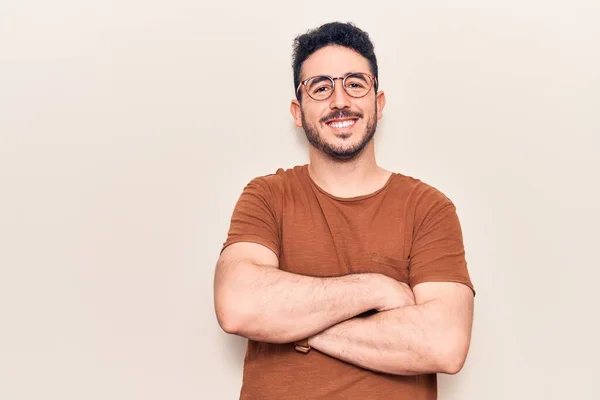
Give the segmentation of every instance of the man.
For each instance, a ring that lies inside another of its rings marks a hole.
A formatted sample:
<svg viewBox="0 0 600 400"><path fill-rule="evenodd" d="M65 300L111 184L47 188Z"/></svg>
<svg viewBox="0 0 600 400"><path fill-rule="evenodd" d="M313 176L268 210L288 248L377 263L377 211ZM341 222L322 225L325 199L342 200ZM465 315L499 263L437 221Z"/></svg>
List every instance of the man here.
<svg viewBox="0 0 600 400"><path fill-rule="evenodd" d="M220 325L226 332L249 338L240 399L286 400L291 399L437 399L436 373L456 374L464 364L470 343L474 292L466 266L461 229L453 203L439 191L418 180L380 168L376 162L373 137L385 106L385 94L379 90L377 62L369 35L351 24L330 23L295 38L293 66L296 95L290 109L296 125L303 128L310 145L310 163L256 178L247 185L237 203L215 273L215 310Z"/></svg>

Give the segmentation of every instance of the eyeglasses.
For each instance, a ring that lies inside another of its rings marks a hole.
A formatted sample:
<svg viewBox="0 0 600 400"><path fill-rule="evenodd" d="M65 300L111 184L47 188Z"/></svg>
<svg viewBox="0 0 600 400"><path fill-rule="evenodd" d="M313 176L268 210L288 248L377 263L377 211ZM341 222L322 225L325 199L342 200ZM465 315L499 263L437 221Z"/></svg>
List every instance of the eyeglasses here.
<svg viewBox="0 0 600 400"><path fill-rule="evenodd" d="M317 101L322 101L328 99L334 93L336 80L342 80L342 86L348 95L355 98L360 98L366 96L374 85L377 86L377 79L372 75L364 73L349 73L342 77L334 77L323 75L311 77L301 82L296 91L298 98L300 89L303 85L309 97Z"/></svg>

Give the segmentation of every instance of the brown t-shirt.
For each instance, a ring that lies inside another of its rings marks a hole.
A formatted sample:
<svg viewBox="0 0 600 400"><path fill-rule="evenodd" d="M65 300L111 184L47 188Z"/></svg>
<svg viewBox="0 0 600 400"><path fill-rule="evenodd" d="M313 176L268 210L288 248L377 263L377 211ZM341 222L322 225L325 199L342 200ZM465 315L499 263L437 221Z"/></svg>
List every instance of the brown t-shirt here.
<svg viewBox="0 0 600 400"><path fill-rule="evenodd" d="M461 229L454 205L443 193L417 179L394 173L380 190L370 194L351 198L337 198L320 189L309 176L307 166L303 165L252 180L246 187L237 202L224 248L234 242L254 242L268 247L278 256L281 270L316 277L331 277L354 273L374 272L381 273L413 286L423 282L444 281L463 283L473 289L466 266ZM305 355L295 351L293 345L261 343L249 340L245 359L241 400L259 400L325 399L329 400L406 399L428 400L437 398L436 375L402 376L373 372L336 359L314 350Z"/></svg>

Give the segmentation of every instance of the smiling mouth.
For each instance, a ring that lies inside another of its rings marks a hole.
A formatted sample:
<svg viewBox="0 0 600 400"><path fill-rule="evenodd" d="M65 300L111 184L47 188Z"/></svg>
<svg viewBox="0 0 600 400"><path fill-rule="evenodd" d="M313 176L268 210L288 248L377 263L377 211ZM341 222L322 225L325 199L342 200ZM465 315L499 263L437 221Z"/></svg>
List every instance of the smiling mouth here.
<svg viewBox="0 0 600 400"><path fill-rule="evenodd" d="M330 127L338 129L347 128L351 127L355 124L357 120L355 119L349 119L345 120L336 120L325 123Z"/></svg>

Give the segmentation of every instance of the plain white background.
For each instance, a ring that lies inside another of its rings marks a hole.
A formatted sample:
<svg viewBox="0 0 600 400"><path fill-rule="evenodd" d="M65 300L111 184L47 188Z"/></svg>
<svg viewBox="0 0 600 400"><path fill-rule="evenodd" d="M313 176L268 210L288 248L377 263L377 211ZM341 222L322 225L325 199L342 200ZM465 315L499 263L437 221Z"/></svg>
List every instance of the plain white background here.
<svg viewBox="0 0 600 400"><path fill-rule="evenodd" d="M472 346L466 366L458 376L440 376L440 399L599 399L598 257L599 217L600 4L596 1L489 0L366 2L208 2L187 0L149 1L3 0L0 6L0 399L74 399L237 399L245 341L221 333L213 313L212 282L214 267L233 207L244 185L253 177L307 162L304 133L293 128L288 109L293 93L290 44L296 35L331 20L352 21L371 34L379 60L381 86L389 101L375 139L381 166L419 178L443 191L456 203L463 227L470 271L478 292Z"/></svg>

